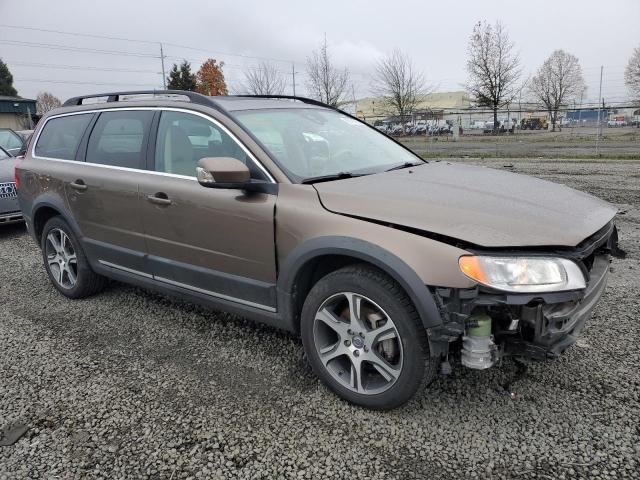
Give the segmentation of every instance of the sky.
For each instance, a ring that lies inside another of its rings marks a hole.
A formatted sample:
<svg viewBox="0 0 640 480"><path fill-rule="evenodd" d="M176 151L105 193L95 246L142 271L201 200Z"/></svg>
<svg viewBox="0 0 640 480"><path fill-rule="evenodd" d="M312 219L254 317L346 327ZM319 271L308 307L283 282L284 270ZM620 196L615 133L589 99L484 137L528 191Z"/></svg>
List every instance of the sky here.
<svg viewBox="0 0 640 480"><path fill-rule="evenodd" d="M584 101L597 101L601 65L603 68L603 97L610 102L627 100L628 92L624 84L624 69L635 46L640 48L640 0L541 0L526 2L496 0L418 1L341 0L303 1L298 0L240 1L182 0L168 4L154 0L0 0L0 57L9 65L19 95L33 99L40 91L49 91L63 100L74 95L132 89L162 88L160 42L163 46L167 73L173 63L187 58L196 69L207 58L212 57L225 62L224 73L231 90L240 88L245 72L266 59L276 64L287 80L287 93L292 93L294 68L297 95L306 93L305 60L326 36L334 63L349 70L356 99L370 95L372 73L376 62L396 47L410 56L417 68L423 72L429 86L437 91L462 90L467 76L465 66L468 40L475 23L501 21L507 28L522 62L523 79L532 74L555 49L561 48L577 56L581 63L588 88Z"/></svg>

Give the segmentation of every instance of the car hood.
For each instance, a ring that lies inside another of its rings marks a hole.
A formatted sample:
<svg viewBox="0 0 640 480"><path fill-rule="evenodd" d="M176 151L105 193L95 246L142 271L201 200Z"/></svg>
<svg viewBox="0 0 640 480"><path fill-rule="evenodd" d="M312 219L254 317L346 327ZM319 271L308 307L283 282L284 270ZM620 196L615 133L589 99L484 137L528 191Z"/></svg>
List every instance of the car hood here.
<svg viewBox="0 0 640 480"><path fill-rule="evenodd" d="M15 167L19 160L18 158L14 157L8 158L0 159L0 183L10 182L14 182L14 171Z"/></svg>
<svg viewBox="0 0 640 480"><path fill-rule="evenodd" d="M610 204L592 196L565 186L510 172L456 163L431 162L421 166L349 179L314 184L324 207L333 212L411 228L442 235L485 247L554 246L575 246L607 224L616 215L616 209Z"/></svg>

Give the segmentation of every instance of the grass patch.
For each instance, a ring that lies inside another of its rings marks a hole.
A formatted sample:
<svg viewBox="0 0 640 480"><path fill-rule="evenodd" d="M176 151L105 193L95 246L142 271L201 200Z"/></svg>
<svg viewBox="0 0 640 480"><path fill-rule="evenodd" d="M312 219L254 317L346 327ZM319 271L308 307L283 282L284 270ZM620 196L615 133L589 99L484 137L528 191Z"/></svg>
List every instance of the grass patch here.
<svg viewBox="0 0 640 480"><path fill-rule="evenodd" d="M636 161L640 160L640 153L626 154L603 154L599 155L579 154L517 154L507 152L503 153L499 152L484 152L481 154L468 154L458 151L447 152L442 150L441 152L415 152L422 158L426 159L449 158L455 158L462 159L466 158L473 159L496 159L500 158L509 159L535 159L558 160L565 159L570 160L574 159L579 160L623 160Z"/></svg>

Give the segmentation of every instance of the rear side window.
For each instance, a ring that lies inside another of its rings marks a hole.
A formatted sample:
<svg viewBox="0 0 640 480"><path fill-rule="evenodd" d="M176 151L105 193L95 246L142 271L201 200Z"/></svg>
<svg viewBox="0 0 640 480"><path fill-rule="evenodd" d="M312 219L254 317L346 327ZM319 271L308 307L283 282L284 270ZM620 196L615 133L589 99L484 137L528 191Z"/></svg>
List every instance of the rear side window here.
<svg viewBox="0 0 640 480"><path fill-rule="evenodd" d="M85 131L94 114L80 114L49 119L44 126L35 147L35 155L38 156L69 160L74 160L80 142Z"/></svg>
<svg viewBox="0 0 640 480"><path fill-rule="evenodd" d="M88 142L86 161L92 163L114 166L140 169L144 168L148 135L153 112L147 111L115 111L101 113L93 129Z"/></svg>

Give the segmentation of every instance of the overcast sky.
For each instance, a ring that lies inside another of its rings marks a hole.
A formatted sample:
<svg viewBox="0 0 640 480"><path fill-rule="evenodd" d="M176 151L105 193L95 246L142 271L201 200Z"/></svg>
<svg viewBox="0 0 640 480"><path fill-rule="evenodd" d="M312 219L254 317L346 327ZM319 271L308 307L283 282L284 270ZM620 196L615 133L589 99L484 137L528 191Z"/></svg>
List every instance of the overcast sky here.
<svg viewBox="0 0 640 480"><path fill-rule="evenodd" d="M525 77L534 71L554 49L562 48L576 55L581 61L588 86L587 99L597 100L600 65L604 65L603 95L607 101L625 100L628 93L624 84L624 69L634 47L640 46L640 0L539 0L532 2L509 0L405 1L339 0L306 1L302 0L228 1L182 0L170 3L142 0L0 0L0 56L10 66L20 96L33 98L42 90L50 91L62 99L78 94L117 90L162 87L158 42L164 42L168 68L182 57L191 60L195 71L204 59L211 57L225 61L225 75L232 89L243 77L243 71L261 62L252 56L282 59L276 63L287 76L290 94L292 62L295 66L298 95L305 92L305 59L326 35L335 63L350 70L357 98L369 95L371 70L375 61L395 47L408 53L432 85L441 91L460 90L466 78L465 64L468 39L474 24L479 20L502 21L507 27L520 55ZM14 26L126 38L144 42L105 39L7 27Z"/></svg>

